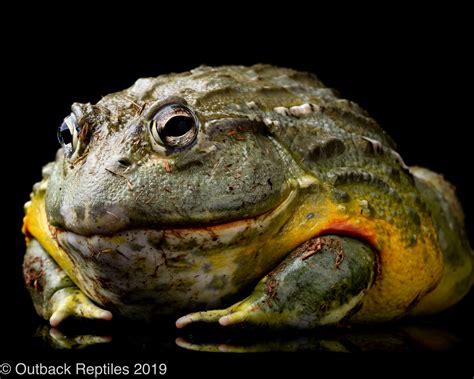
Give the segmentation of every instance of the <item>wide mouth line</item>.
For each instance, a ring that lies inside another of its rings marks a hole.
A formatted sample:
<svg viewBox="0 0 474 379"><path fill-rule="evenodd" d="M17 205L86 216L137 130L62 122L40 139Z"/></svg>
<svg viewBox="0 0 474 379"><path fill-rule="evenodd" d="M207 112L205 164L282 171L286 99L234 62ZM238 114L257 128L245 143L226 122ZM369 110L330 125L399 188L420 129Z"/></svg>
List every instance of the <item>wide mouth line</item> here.
<svg viewBox="0 0 474 379"><path fill-rule="evenodd" d="M150 232L177 233L175 234L184 233L201 232L216 233L223 232L246 225L256 224L274 216L278 214L287 207L288 204L296 197L297 191L295 188L291 188L287 196L286 196L272 208L258 215L254 216L235 220L218 224L179 226L164 226L161 228L132 228L119 230L108 233L102 233L80 234L67 229L50 225L53 235L59 233L72 233L78 236L87 238L94 237L100 237L109 238L114 235L123 234L131 232Z"/></svg>

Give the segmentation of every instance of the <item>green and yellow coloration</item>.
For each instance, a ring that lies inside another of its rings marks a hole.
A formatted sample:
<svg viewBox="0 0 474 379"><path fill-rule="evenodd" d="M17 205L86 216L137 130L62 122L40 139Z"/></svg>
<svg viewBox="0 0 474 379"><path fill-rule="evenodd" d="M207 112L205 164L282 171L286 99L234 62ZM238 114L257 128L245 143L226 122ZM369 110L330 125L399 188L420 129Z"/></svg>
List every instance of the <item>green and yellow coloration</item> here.
<svg viewBox="0 0 474 379"><path fill-rule="evenodd" d="M473 258L464 229L462 211L451 188L441 177L425 169L407 167L395 150L395 144L371 118L355 104L338 98L313 75L264 65L249 67L201 67L191 72L138 80L130 89L106 96L96 105L73 104L73 113L60 128L62 147L55 161L43 169L43 181L35 186L26 210L24 226L28 247L24 265L25 278L38 312L55 326L67 316L109 319L115 314L134 319L151 319L159 315L179 315L178 328L197 321L218 322L222 325L244 323L268 326L293 326L306 328L334 323L389 321L410 314L425 314L439 311L457 302L471 289L473 278Z"/></svg>

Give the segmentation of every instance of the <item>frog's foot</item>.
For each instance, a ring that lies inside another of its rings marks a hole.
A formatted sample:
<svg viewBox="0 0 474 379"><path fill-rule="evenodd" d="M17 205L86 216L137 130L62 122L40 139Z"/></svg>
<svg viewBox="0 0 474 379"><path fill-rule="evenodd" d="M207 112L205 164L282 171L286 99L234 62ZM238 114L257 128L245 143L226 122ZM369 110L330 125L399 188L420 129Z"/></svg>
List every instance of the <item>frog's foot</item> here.
<svg viewBox="0 0 474 379"><path fill-rule="evenodd" d="M32 298L37 313L45 319L49 319L51 326L56 327L66 318L72 316L93 319L99 319L108 320L112 319L112 315L109 311L101 309L90 300L72 281L67 275L56 263L37 241L33 239L29 244L24 258L23 271L26 284Z"/></svg>
<svg viewBox="0 0 474 379"><path fill-rule="evenodd" d="M63 320L70 317L94 319L111 320L112 318L112 313L106 310L101 309L85 296L83 292L76 287L67 287L69 288L64 288L56 292L50 299L51 307L53 312L49 320L51 326L54 327L58 326Z"/></svg>
<svg viewBox="0 0 474 379"><path fill-rule="evenodd" d="M176 328L182 328L192 323L199 322L214 323L218 323L223 326L227 326L240 323L247 321L251 321L254 317L257 319L262 316L262 310L265 304L263 304L264 296L263 291L264 289L263 280L255 289L251 295L243 301L239 302L228 308L219 310L215 310L191 313L180 318L176 321Z"/></svg>
<svg viewBox="0 0 474 379"><path fill-rule="evenodd" d="M310 328L322 325L336 324L348 318L360 309L365 292L372 285L375 269L375 255L372 249L364 242L347 237L325 236L312 239L296 249L272 272L261 280L249 297L225 309L193 313L184 316L176 321L176 327L181 328L196 322L217 322L223 326L242 324L275 327L287 327Z"/></svg>

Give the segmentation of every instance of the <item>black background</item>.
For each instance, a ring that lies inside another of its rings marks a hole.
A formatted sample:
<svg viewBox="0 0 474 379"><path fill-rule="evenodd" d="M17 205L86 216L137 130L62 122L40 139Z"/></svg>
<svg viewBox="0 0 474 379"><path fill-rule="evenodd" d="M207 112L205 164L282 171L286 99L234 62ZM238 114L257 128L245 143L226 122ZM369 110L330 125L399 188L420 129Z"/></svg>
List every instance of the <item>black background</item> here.
<svg viewBox="0 0 474 379"><path fill-rule="evenodd" d="M21 12L15 15L13 26L3 30L4 89L2 137L3 197L3 255L0 274L1 308L3 331L2 354L13 359L31 359L47 354L61 354L42 351L31 337L40 321L36 318L22 282L21 267L24 244L20 229L24 202L28 200L32 184L39 180L42 165L53 159L57 148L56 129L74 102L97 102L103 95L129 87L138 78L191 69L201 64L211 65L268 63L313 72L328 86L337 89L343 97L356 102L369 112L398 144L398 150L408 165L421 165L442 173L455 185L466 214L466 226L471 239L474 234L474 208L472 176L472 58L472 32L463 9L450 8L394 9L360 15L349 12L343 17L340 11L318 12L296 6L292 10L280 9L275 16L257 15L251 12L232 20L220 17L203 20L196 16L184 19L179 18L166 27L163 19L171 21L181 13L165 12L150 13L141 23L134 24L135 13L117 18L109 15L105 26L103 17L87 9L79 19L70 20L70 14L44 19L30 13L26 19ZM431 357L399 357L393 360L427 368L440 367L459 374L472 374L469 364L458 354L472 355L472 348L454 355L448 353L439 360ZM256 358L195 358L185 355L197 366L197 372L207 372L217 367L238 370L261 361ZM357 359L305 356L297 358L293 356L284 367L291 373L293 361L305 369L324 360L336 366L341 359L362 369L366 366ZM275 370L288 358L275 361L265 356L263 372ZM373 365L381 361L391 366L393 358L368 356L360 359ZM101 352L117 358L127 358L125 351ZM66 357L101 358L83 352ZM469 309L472 295L461 306L461 311ZM339 373L350 373L350 368L341 365ZM472 326L467 325L466 335L472 336ZM377 367L383 377L389 373L381 367ZM187 367L177 363L180 369Z"/></svg>

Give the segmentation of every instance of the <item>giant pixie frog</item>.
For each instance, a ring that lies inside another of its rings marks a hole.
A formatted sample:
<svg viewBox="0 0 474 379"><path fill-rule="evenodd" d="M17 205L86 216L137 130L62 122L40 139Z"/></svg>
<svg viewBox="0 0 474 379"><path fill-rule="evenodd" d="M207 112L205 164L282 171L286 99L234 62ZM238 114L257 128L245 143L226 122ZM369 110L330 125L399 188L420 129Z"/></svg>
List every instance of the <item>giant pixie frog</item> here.
<svg viewBox="0 0 474 379"><path fill-rule="evenodd" d="M37 312L55 327L69 316L109 320L114 316L151 321L160 316L175 316L178 329L195 322L250 325L260 327L292 327L307 328L340 323L380 322L441 311L459 301L471 288L473 281L473 258L463 223L463 214L452 186L439 175L421 167L406 167L390 137L358 105L340 98L311 74L265 65L248 66L201 67L186 73L139 79L131 88L105 96L96 104L72 104L72 112L57 129L60 148L54 161L43 168L43 180L34 186L31 201L27 202L23 229L28 245L24 261L24 276Z"/></svg>

